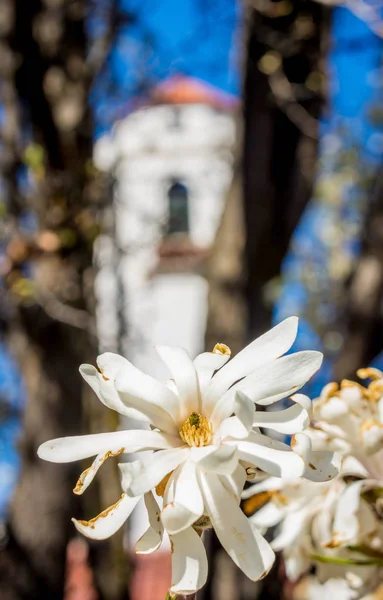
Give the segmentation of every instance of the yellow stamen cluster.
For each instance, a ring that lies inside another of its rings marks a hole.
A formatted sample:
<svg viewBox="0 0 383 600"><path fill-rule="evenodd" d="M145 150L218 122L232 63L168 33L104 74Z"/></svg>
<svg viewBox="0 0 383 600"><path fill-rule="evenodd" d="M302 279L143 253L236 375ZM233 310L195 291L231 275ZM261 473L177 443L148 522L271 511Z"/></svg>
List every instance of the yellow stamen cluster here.
<svg viewBox="0 0 383 600"><path fill-rule="evenodd" d="M383 395L383 374L380 370L373 368L365 368L363 369L359 369L357 372L358 377L362 379L370 378L372 380L367 389L367 392L365 393L365 397L372 402L378 402Z"/></svg>
<svg viewBox="0 0 383 600"><path fill-rule="evenodd" d="M361 379L370 379L372 380L369 385L365 387L357 382L345 379L341 382L340 386L336 383L328 384L325 389L326 393L321 399L323 403L327 402L330 398L340 396L342 390L349 388L355 388L360 391L362 398L370 402L374 403L378 402L383 395L383 373L377 369L373 368L362 368L357 371L357 376Z"/></svg>
<svg viewBox="0 0 383 600"><path fill-rule="evenodd" d="M184 442L193 447L202 447L210 444L212 440L212 425L208 419L198 413L193 412L186 420L179 430L180 436Z"/></svg>
<svg viewBox="0 0 383 600"><path fill-rule="evenodd" d="M231 356L231 351L229 347L226 344L222 343L216 343L213 349L213 353L218 354L227 355Z"/></svg>

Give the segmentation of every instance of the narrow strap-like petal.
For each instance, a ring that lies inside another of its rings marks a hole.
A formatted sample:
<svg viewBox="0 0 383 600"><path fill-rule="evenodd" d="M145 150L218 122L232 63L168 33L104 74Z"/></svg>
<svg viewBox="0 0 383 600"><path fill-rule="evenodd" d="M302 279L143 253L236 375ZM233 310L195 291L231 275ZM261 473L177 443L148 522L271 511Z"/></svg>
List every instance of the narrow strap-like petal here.
<svg viewBox="0 0 383 600"><path fill-rule="evenodd" d="M238 463L238 454L235 445L231 446L221 445L217 447L206 447L208 448L212 448L212 451L198 458L196 452L194 460L195 460L199 470L213 472L219 475L229 475L233 473Z"/></svg>
<svg viewBox="0 0 383 600"><path fill-rule="evenodd" d="M243 438L247 437L253 425L255 413L255 406L252 400L240 391L235 393L232 412L235 416L228 417L223 420L219 426L221 415L214 411L211 418L213 425L219 427L219 436L222 438L229 436L237 438Z"/></svg>
<svg viewBox="0 0 383 600"><path fill-rule="evenodd" d="M306 409L297 403L281 411L256 411L253 425L259 427L271 429L279 433L290 435L304 431L308 426L310 422L310 416Z"/></svg>
<svg viewBox="0 0 383 600"><path fill-rule="evenodd" d="M95 477L98 471L107 459L111 457L119 456L123 451L122 447L120 450L115 453L109 451L104 454L102 453L97 455L92 464L92 465L83 471L80 476L73 491L76 495L82 495L86 490L89 486Z"/></svg>
<svg viewBox="0 0 383 600"><path fill-rule="evenodd" d="M329 481L339 474L341 466L341 455L330 451L312 451L309 462L304 472L303 477L312 481L321 482Z"/></svg>
<svg viewBox="0 0 383 600"><path fill-rule="evenodd" d="M320 367L323 357L320 352L312 351L303 351L282 357L259 368L229 389L217 402L210 418L216 422L220 422L232 414L235 400L235 393L241 391L254 402L260 405L269 405L283 398L290 396L303 386Z"/></svg>
<svg viewBox="0 0 383 600"><path fill-rule="evenodd" d="M230 354L225 354L210 352L203 352L195 358L194 363L198 376L201 395L203 395L215 372L222 368L227 363L230 358Z"/></svg>
<svg viewBox="0 0 383 600"><path fill-rule="evenodd" d="M281 478L277 477L266 477L266 478L252 485L242 492L242 498L245 499L249 498L255 495L270 491L282 489L285 483Z"/></svg>
<svg viewBox="0 0 383 600"><path fill-rule="evenodd" d="M332 540L335 544L340 545L354 542L360 534L362 528L366 529L366 523L361 520L359 512L364 501L361 496L362 492L370 486L364 481L357 481L347 485L337 501L333 524L333 529L334 535ZM375 527L377 522L375 518L369 520L371 530ZM369 517L365 510L364 517L366 522Z"/></svg>
<svg viewBox="0 0 383 600"><path fill-rule="evenodd" d="M200 537L193 528L190 527L177 534L170 536L172 551L171 559L172 563L172 582L170 590L174 594L186 595L191 594L197 591L206 583L208 571L208 563L204 545Z"/></svg>
<svg viewBox="0 0 383 600"><path fill-rule="evenodd" d="M283 518L285 513L281 508L271 501L269 501L252 515L249 518L250 522L254 525L260 528L266 528L273 527L279 523Z"/></svg>
<svg viewBox="0 0 383 600"><path fill-rule="evenodd" d="M292 512L291 514L286 514L280 528L279 533L271 543L273 550L278 551L288 548L296 541L299 535L301 535L304 525L310 514L310 508L307 509L303 508L301 510Z"/></svg>
<svg viewBox="0 0 383 600"><path fill-rule="evenodd" d="M175 471L172 476L174 480L169 486L161 517L164 526L169 534L175 534L189 527L202 516L204 509L203 501L199 485L196 474L196 466L194 462L188 460Z"/></svg>
<svg viewBox="0 0 383 600"><path fill-rule="evenodd" d="M127 365L117 373L115 383L116 389L122 402L127 406L138 410L147 416L151 423L156 427L169 433L176 432L177 428L174 420L177 420L179 409L179 399L169 388L152 377L143 373L127 361Z"/></svg>
<svg viewBox="0 0 383 600"><path fill-rule="evenodd" d="M251 432L250 436L245 440L224 441L225 444L234 445L238 448L238 454L240 459L250 463L271 475L286 478L291 478L300 477L303 473L305 469L305 462L299 455L292 451L289 446L259 433Z"/></svg>
<svg viewBox="0 0 383 600"><path fill-rule="evenodd" d="M127 359L120 355L110 352L105 352L97 357L97 364L101 372L106 377L112 380L115 380L119 371L122 369L129 368L130 363Z"/></svg>
<svg viewBox="0 0 383 600"><path fill-rule="evenodd" d="M140 430L127 430L114 432L59 438L45 442L38 449L38 456L43 459L51 462L64 463L80 460L99 454L103 455L108 452L115 453L126 453L157 449L174 448L180 445L181 441L179 437L175 436L171 436L154 431Z"/></svg>
<svg viewBox="0 0 383 600"><path fill-rule="evenodd" d="M157 346L156 349L161 358L168 368L171 373L177 387L179 399L178 410L178 414L174 415L174 419L176 423L181 423L193 412L201 412L199 384L196 370L192 360L186 350L180 347L162 346Z"/></svg>
<svg viewBox="0 0 383 600"><path fill-rule="evenodd" d="M216 475L212 474L207 475L201 474L200 477L205 506L215 531L220 542L237 566L251 579L256 581L264 577L270 569L275 559L274 553L268 543L257 530L252 528L248 520L243 513L235 500L225 488Z"/></svg>
<svg viewBox="0 0 383 600"><path fill-rule="evenodd" d="M219 476L220 481L228 492L232 495L238 504L246 481L246 471L242 465L238 464L234 471L228 475L223 475Z"/></svg>
<svg viewBox="0 0 383 600"><path fill-rule="evenodd" d="M132 498L123 493L120 499L113 505L109 507L92 519L87 521L72 519L75 526L78 531L87 537L96 540L102 540L110 537L120 529L132 512L141 497Z"/></svg>
<svg viewBox="0 0 383 600"><path fill-rule="evenodd" d="M131 496L141 495L148 492L157 486L166 475L178 467L187 457L189 449L185 448L175 448L177 449L165 450L156 452L149 456L131 463L123 463L119 465L122 475L122 488Z"/></svg>
<svg viewBox="0 0 383 600"><path fill-rule="evenodd" d="M304 433L297 433L292 440L292 447L293 451L301 456L305 462L306 466L303 476L306 479L317 482L324 482L332 479L339 473L341 466L341 455L330 451L312 451L312 445L311 438Z"/></svg>
<svg viewBox="0 0 383 600"><path fill-rule="evenodd" d="M152 492L148 492L144 497L145 505L148 513L149 523L149 527L146 531L135 544L135 552L139 554L149 554L157 550L161 544L163 536L163 526L160 517L161 512Z"/></svg>
<svg viewBox="0 0 383 600"><path fill-rule="evenodd" d="M114 410L123 415L134 419L147 421L147 418L140 412L132 408L125 406L119 397L115 387L114 379L107 367L101 374L93 365L82 364L79 369L80 373L84 379L93 390L101 402L110 409ZM121 359L123 357L117 357Z"/></svg>
<svg viewBox="0 0 383 600"><path fill-rule="evenodd" d="M216 373L209 386L204 401L204 411L207 415L211 413L212 408L218 398L236 382L251 373L256 369L275 360L289 350L296 337L298 321L297 317L290 317L266 333L255 340L241 351Z"/></svg>

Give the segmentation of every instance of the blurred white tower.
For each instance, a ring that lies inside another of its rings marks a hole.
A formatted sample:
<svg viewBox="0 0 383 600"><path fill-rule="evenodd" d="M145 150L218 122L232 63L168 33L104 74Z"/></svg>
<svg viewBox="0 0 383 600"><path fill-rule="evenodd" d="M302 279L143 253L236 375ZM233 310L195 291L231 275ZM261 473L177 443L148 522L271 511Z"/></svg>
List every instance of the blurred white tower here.
<svg viewBox="0 0 383 600"><path fill-rule="evenodd" d="M98 306L97 318L101 350L121 352L143 371L163 380L170 376L153 349L154 344L178 345L187 349L192 357L204 350L204 339L206 326L208 285L204 273L204 266L221 220L226 194L232 178L233 154L236 132L233 105L217 92L197 81L183 78L166 82L153 93L156 104L139 109L117 123L111 135L103 137L96 143L94 157L97 168L113 173L115 180L113 211L114 231L99 237L96 250L99 272L96 283ZM134 541L146 528L145 512L141 507L130 522L130 537Z"/></svg>
<svg viewBox="0 0 383 600"><path fill-rule="evenodd" d="M155 91L155 97L160 104L139 109L116 124L112 135L98 140L95 149L95 162L98 167L113 172L116 180L114 196L114 239L102 236L98 244L100 271L97 282L99 332L102 349L115 349L118 323L117 306L124 323L123 352L139 368L160 378L166 378L167 374L153 350L153 344L170 344L184 346L192 356L203 350L207 311L207 284L204 274L204 262L214 241L223 211L226 193L232 177L233 147L235 140L235 121L233 110L228 110L227 103L203 84L187 79L171 80Z"/></svg>

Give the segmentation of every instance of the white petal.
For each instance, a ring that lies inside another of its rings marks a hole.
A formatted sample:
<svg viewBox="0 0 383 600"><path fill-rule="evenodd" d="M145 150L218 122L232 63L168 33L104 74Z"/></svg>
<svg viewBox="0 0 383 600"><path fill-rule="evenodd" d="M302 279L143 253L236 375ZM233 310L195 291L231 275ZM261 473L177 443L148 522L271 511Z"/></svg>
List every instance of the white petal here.
<svg viewBox="0 0 383 600"><path fill-rule="evenodd" d="M124 494L123 494L118 502L113 505L102 512L97 516L89 521L84 521L73 519L72 520L77 530L84 535L89 538L97 540L103 540L113 535L125 522L133 510L141 497L131 498Z"/></svg>
<svg viewBox="0 0 383 600"><path fill-rule="evenodd" d="M313 414L313 401L307 396L303 394L299 393L292 396L291 395L291 400L297 403L303 407L308 413L311 421Z"/></svg>
<svg viewBox="0 0 383 600"><path fill-rule="evenodd" d="M255 495L270 491L278 490L282 489L285 483L281 478L277 477L266 477L265 479L252 485L242 492L242 496L243 500L249 498Z"/></svg>
<svg viewBox="0 0 383 600"><path fill-rule="evenodd" d="M210 352L206 352L197 356L194 361L194 365L196 369L199 381L201 395L204 392L215 372L219 370L230 359L230 355Z"/></svg>
<svg viewBox="0 0 383 600"><path fill-rule="evenodd" d="M360 435L365 452L370 455L375 453L383 448L383 426L380 422L375 419L369 418L363 420L360 426Z"/></svg>
<svg viewBox="0 0 383 600"><path fill-rule="evenodd" d="M272 411L264 412L256 411L254 419L254 426L272 429L276 431L287 435L296 433L305 430L308 426L310 422L310 418L306 409L299 404L295 404L281 411Z"/></svg>
<svg viewBox="0 0 383 600"><path fill-rule="evenodd" d="M202 496L196 474L196 466L194 462L187 461L172 474L173 482L169 486L168 491L161 516L163 524L169 534L175 534L189 527L202 516L204 509Z"/></svg>
<svg viewBox="0 0 383 600"><path fill-rule="evenodd" d="M120 370L117 375L115 381L115 386L120 398L125 405L138 410L147 416L150 422L156 427L168 433L177 433L177 428L173 419L178 417L179 405L179 399L168 387L137 369L133 365L127 361L127 366Z"/></svg>
<svg viewBox="0 0 383 600"><path fill-rule="evenodd" d="M118 456L122 454L121 450L115 453L110 451L97 455L91 466L84 470L81 474L77 482L73 492L78 495L82 495L90 485L97 473L100 468L103 464L108 458Z"/></svg>
<svg viewBox="0 0 383 600"><path fill-rule="evenodd" d="M228 436L241 439L247 437L252 427L255 413L255 406L251 399L241 392L237 392L235 395L235 399L233 409L234 416L224 419L219 428L219 436L223 438Z"/></svg>
<svg viewBox="0 0 383 600"><path fill-rule="evenodd" d="M250 522L254 525L258 527L263 527L268 528L273 527L279 523L283 519L284 515L284 511L279 507L272 502L268 501L266 505L262 506L259 510L249 517Z"/></svg>
<svg viewBox="0 0 383 600"><path fill-rule="evenodd" d="M229 389L218 401L215 405L211 416L211 420L218 423L232 414L233 410L235 392L241 391L257 404L266 406L293 394L304 385L319 368L324 357L320 352L312 351L303 351L282 357L255 370L248 376Z"/></svg>
<svg viewBox="0 0 383 600"><path fill-rule="evenodd" d="M198 468L203 471L211 471L221 475L230 475L235 469L238 463L238 454L235 446L221 445L217 447L211 452L207 454L197 462Z"/></svg>
<svg viewBox="0 0 383 600"><path fill-rule="evenodd" d="M295 316L287 319L251 343L240 352L214 376L207 391L206 398L204 398L204 414L209 414L217 398L221 397L224 392L234 383L268 362L269 363L282 355L290 348L296 337L298 320Z"/></svg>
<svg viewBox="0 0 383 600"><path fill-rule="evenodd" d="M113 378L107 367L101 374L93 365L82 364L79 369L80 373L84 379L90 386L104 405L113 410L125 416L139 420L148 420L143 414L136 410L125 406L119 397L115 387L114 378ZM119 359L126 360L118 356Z"/></svg>
<svg viewBox="0 0 383 600"><path fill-rule="evenodd" d="M310 437L304 433L298 433L294 435L291 441L291 446L292 450L301 456L306 464L309 462L312 454L312 442Z"/></svg>
<svg viewBox="0 0 383 600"><path fill-rule="evenodd" d="M167 387L177 396L178 396L178 389L174 380L175 379L169 379L163 384Z"/></svg>
<svg viewBox="0 0 383 600"><path fill-rule="evenodd" d="M343 457L341 472L342 477L355 477L359 479L361 478L365 479L369 476L369 472L355 457L349 456Z"/></svg>
<svg viewBox="0 0 383 600"><path fill-rule="evenodd" d="M293 451L300 455L306 464L306 468L303 477L312 481L321 482L329 481L338 475L341 465L341 456L336 453L328 451L312 451L312 443L310 437L304 433L299 433L294 436L291 444Z"/></svg>
<svg viewBox="0 0 383 600"><path fill-rule="evenodd" d="M309 463L305 470L303 477L312 481L321 482L329 481L338 475L341 467L341 456L340 454L327 451L313 451L311 454Z"/></svg>
<svg viewBox="0 0 383 600"><path fill-rule="evenodd" d="M186 350L180 347L162 346L157 346L156 349L161 358L168 368L174 379L178 392L179 399L178 410L178 414L173 415L175 422L182 422L189 416L191 412L201 412L199 385L197 374L194 364Z"/></svg>
<svg viewBox="0 0 383 600"><path fill-rule="evenodd" d="M237 566L252 580L259 580L267 574L273 564L275 556L269 544L256 530L252 529L248 520L238 506L237 503L224 487L217 476L213 474L205 475L201 473L200 477L206 510L219 540Z"/></svg>
<svg viewBox="0 0 383 600"><path fill-rule="evenodd" d="M97 357L97 364L101 372L108 378L112 380L115 380L119 371L122 369L129 368L129 361L125 358L120 355L113 353L107 352L102 354Z"/></svg>
<svg viewBox="0 0 383 600"><path fill-rule="evenodd" d="M160 516L161 512L152 492L145 494L144 499L148 514L150 526L147 530L136 543L135 548L135 552L139 554L148 554L157 550L161 545L163 534L163 528Z"/></svg>
<svg viewBox="0 0 383 600"><path fill-rule="evenodd" d="M183 448L178 448L174 449L158 451L140 460L129 463L118 464L122 474L122 484L123 490L131 496L141 495L151 490L169 473L178 467L187 457L189 449Z"/></svg>
<svg viewBox="0 0 383 600"><path fill-rule="evenodd" d="M347 403L343 398L339 397L333 396L320 406L320 419L324 419L330 423L337 422L343 419L349 412L349 407Z"/></svg>
<svg viewBox="0 0 383 600"><path fill-rule="evenodd" d="M271 543L273 550L278 551L288 548L295 542L297 538L302 532L303 527L308 517L308 511L303 509L286 515L281 525L280 531L278 535Z"/></svg>
<svg viewBox="0 0 383 600"><path fill-rule="evenodd" d="M292 548L290 553L285 552L284 560L287 578L289 580L296 583L304 573L307 573L312 565L312 560L308 555L306 549L299 546ZM328 593L324 593L319 597L324 599L331 598L336 598L336 600L350 600L349 596L344 597L339 594L337 587L335 592L333 585L339 582L343 585L343 580L339 579L332 579L329 581L330 587ZM318 600L317 596L315 596L316 587L312 584L313 582L317 583L318 575L318 568L315 575L311 578L307 578L307 584L304 586L308 594L307 598ZM343 587L347 587L345 581Z"/></svg>
<svg viewBox="0 0 383 600"><path fill-rule="evenodd" d="M366 481L356 481L347 486L341 494L337 503L334 517L333 528L334 534L329 547L336 547L343 544L355 542L358 538L362 524L359 519L358 513L362 502L361 493L366 484ZM374 520L372 524L374 525Z"/></svg>
<svg viewBox="0 0 383 600"><path fill-rule="evenodd" d="M170 538L172 549L172 582L170 590L172 593L188 595L193 593L198 590L206 583L208 571L208 563L205 548L201 539L194 529L191 527L175 535L171 535Z"/></svg>
<svg viewBox="0 0 383 600"><path fill-rule="evenodd" d="M59 438L45 442L39 447L37 452L39 457L50 462L65 463L83 459L100 454L105 454L109 451L113 453L122 452L127 453L155 449L173 448L178 446L182 443L179 437L167 435L155 431L139 430L126 430L123 431Z"/></svg>
<svg viewBox="0 0 383 600"><path fill-rule="evenodd" d="M242 465L238 464L235 470L230 475L220 476L219 478L221 482L225 488L232 496L236 500L238 504L246 481L246 472Z"/></svg>
<svg viewBox="0 0 383 600"><path fill-rule="evenodd" d="M293 452L289 446L259 433L252 432L247 440L225 441L224 444L236 445L240 459L251 463L271 475L284 478L289 478L300 477L303 473L305 469L305 464L302 458L297 454Z"/></svg>
<svg viewBox="0 0 383 600"><path fill-rule="evenodd" d="M277 368L273 373L271 369L265 375L262 382L257 380L257 375L255 374L254 381L259 385L258 390L254 391L253 395L249 394L256 403L265 406L269 405L283 398L291 395L301 388L319 369L323 361L323 357L322 353L315 351L302 351L283 357L277 361Z"/></svg>

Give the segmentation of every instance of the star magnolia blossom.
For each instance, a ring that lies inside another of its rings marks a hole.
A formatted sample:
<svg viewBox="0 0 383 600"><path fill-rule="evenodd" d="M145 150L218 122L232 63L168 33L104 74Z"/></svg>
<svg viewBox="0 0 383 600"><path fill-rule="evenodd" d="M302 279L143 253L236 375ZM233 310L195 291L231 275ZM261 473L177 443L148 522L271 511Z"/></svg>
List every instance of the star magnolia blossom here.
<svg viewBox="0 0 383 600"><path fill-rule="evenodd" d="M377 588L383 577L383 524L382 520L383 456L383 374L375 369L362 369L358 371L359 377L373 379L368 388L351 381L343 381L340 386L332 383L324 387L320 397L313 403L313 428L295 436L292 445L301 455L315 447L317 455L328 453L330 448L344 455L339 476L330 481L315 484L306 480L308 469L303 478L288 482L272 477L258 483L243 492L245 514L255 513L249 518L254 527L263 529L280 524L279 533L271 544L274 550L282 550L288 578L295 581L315 566L317 579L309 578L303 588L308 599L317 598L319 593L333 589L334 597L344 600L359 599ZM329 453L323 460L328 465L332 462L336 474L336 454L331 461Z"/></svg>
<svg viewBox="0 0 383 600"><path fill-rule="evenodd" d="M317 437L322 435L322 445L336 450L345 455L351 455L358 459L370 476L383 482L383 373L376 369L360 369L356 374L363 379L368 378L372 380L367 388L352 381L344 380L339 387L336 383L329 383L323 390L320 397L314 401L314 419L313 426L317 432Z"/></svg>
<svg viewBox="0 0 383 600"><path fill-rule="evenodd" d="M69 462L97 455L92 465L82 473L74 491L79 494L87 488L106 458L132 452L154 451L133 462L120 464L123 494L120 500L90 521L74 521L76 528L91 539L103 539L113 534L127 519L140 498L144 496L151 526L137 543L136 550L142 553L152 552L160 546L164 530L170 535L172 550L172 592L187 594L193 593L205 583L207 575L207 560L200 534L204 527L213 526L221 542L235 563L254 581L266 575L274 560L274 553L262 535L251 526L238 505L246 478L261 470L275 477L298 477L307 471L307 457L293 450L287 445L262 434L259 427L265 427L283 434L294 434L305 429L309 422L309 399L302 395L294 395L295 403L287 409L272 413L256 411L256 405L266 406L294 393L318 370L322 360L321 353L308 351L282 356L291 346L297 333L297 318L286 320L250 344L229 362L230 350L223 344L217 344L213 352L202 353L193 362L184 349L163 346L156 349L174 378L165 385L138 370L126 359L110 353L102 354L97 361L99 370L84 364L79 370L104 404L124 415L140 418L150 424L152 430L133 430L57 439L45 443L37 450L40 457L53 462ZM163 497L163 510L159 509L153 490Z"/></svg>
<svg viewBox="0 0 383 600"><path fill-rule="evenodd" d="M250 513L250 507L257 503L267 502L249 519L256 528L265 528L280 524L279 532L271 544L274 551L283 551L286 574L291 581L297 581L315 565L318 586L330 580L344 580L341 593L337 591L336 599L347 600L360 597L377 586L383 575L383 528L382 523L373 507L363 495L374 487L369 482L359 480L347 485L344 478L357 471L358 465L346 461L342 472L338 478L326 483L316 483L302 479L284 483L281 479L269 478L244 491L244 511Z"/></svg>

